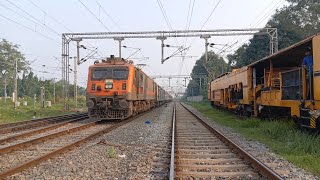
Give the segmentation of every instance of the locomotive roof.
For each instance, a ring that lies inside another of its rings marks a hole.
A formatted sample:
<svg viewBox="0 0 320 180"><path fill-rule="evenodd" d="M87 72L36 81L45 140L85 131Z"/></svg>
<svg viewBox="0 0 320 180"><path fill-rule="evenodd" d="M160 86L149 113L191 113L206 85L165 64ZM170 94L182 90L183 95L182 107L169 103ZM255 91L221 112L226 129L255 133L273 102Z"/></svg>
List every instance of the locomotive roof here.
<svg viewBox="0 0 320 180"><path fill-rule="evenodd" d="M288 65L293 66L301 66L300 62L301 62L305 55L305 49L308 47L312 46L312 39L317 36L320 35L320 33L316 34L303 40L299 42L281 50L278 52L271 55L265 57L248 65L249 66L264 66L269 64L269 60L272 60L274 66L284 66Z"/></svg>

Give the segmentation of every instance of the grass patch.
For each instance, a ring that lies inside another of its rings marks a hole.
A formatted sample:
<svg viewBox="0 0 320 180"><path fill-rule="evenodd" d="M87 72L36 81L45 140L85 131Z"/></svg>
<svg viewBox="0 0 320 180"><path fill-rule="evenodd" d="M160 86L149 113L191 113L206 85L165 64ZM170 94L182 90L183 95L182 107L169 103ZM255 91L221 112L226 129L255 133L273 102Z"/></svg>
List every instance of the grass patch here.
<svg viewBox="0 0 320 180"><path fill-rule="evenodd" d="M52 104L52 106L41 109L40 107L40 103L38 102L37 101L35 109L34 107L34 103L32 99L30 98L26 98L22 100L19 101L21 102L20 106L15 109L14 108L13 103L9 98L6 103L2 98L0 101L0 124L7 123L9 123L21 121L28 120L32 119L35 114L35 118L41 118L60 115L69 113L73 113L71 112L67 112L63 110L63 103L60 103ZM78 105L78 107L84 110L86 110L84 100L84 102L80 101ZM23 101L27 101L27 106L23 106ZM71 110L73 106L74 108L74 105L72 101L70 104Z"/></svg>
<svg viewBox="0 0 320 180"><path fill-rule="evenodd" d="M320 176L320 136L297 129L291 121L282 120L273 121L257 119L257 118L242 119L229 112L215 109L212 108L208 102L203 102L199 103L188 103L206 116L219 124L230 127L245 137L249 139L258 141L266 145L277 154L283 157L293 164L319 176Z"/></svg>
<svg viewBox="0 0 320 180"><path fill-rule="evenodd" d="M109 147L108 149L107 147L106 154L109 159L110 158L116 158L116 149L113 147Z"/></svg>

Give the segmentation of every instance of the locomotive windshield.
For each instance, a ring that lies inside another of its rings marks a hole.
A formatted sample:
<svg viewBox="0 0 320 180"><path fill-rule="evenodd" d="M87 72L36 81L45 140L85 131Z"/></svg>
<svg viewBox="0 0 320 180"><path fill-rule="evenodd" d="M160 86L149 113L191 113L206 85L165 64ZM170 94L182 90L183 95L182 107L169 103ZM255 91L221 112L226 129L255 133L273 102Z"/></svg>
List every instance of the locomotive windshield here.
<svg viewBox="0 0 320 180"><path fill-rule="evenodd" d="M92 79L94 80L109 79L126 80L128 79L128 69L126 68L95 68L97 69L93 69L92 74Z"/></svg>

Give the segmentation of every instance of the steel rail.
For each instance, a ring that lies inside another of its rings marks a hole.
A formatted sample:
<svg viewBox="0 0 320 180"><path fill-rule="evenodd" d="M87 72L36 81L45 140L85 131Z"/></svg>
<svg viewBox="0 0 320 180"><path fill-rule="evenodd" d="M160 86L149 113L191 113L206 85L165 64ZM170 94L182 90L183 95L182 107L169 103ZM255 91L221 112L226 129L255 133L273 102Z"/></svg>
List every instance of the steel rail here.
<svg viewBox="0 0 320 180"><path fill-rule="evenodd" d="M23 121L11 123L0 124L0 129L10 127L19 125L23 125L31 123L33 123L46 120L56 118L65 117L77 115L86 114L86 113L74 113L70 114L67 114L55 116L48 117L44 118L40 118L34 119Z"/></svg>
<svg viewBox="0 0 320 180"><path fill-rule="evenodd" d="M175 126L176 122L175 124L176 118L176 110L175 101L173 107L172 124L172 137L171 148L171 152L170 169L170 174L169 178L170 180L174 180L174 168L175 166L174 167L175 162L174 158L175 154L175 145L174 147L175 141Z"/></svg>
<svg viewBox="0 0 320 180"><path fill-rule="evenodd" d="M4 139L0 139L0 144L1 144L15 140L30 136L37 134L54 129L64 126L70 123L82 120L88 118L87 116L83 116L85 117L81 117L69 120L65 122L58 123L50 126L39 129L38 129L24 133L16 135L11 136Z"/></svg>
<svg viewBox="0 0 320 180"><path fill-rule="evenodd" d="M282 177L267 166L264 164L259 160L239 146L234 142L230 139L225 136L219 131L214 128L206 122L200 117L194 113L182 103L180 103L183 107L195 117L201 123L209 130L214 134L232 149L240 156L245 160L251 164L251 166L258 170L260 174L264 175L265 176L270 179L277 179L281 180L285 178Z"/></svg>
<svg viewBox="0 0 320 180"><path fill-rule="evenodd" d="M51 124L49 123L56 122L66 120L73 118L84 116L85 116L84 114L80 114L78 115L66 116L54 118L47 119L36 122L31 122L27 124L23 125L24 124L20 125L11 127L3 128L5 129L0 129L0 134L3 134L17 131L27 129L34 127L38 127L42 125Z"/></svg>
<svg viewBox="0 0 320 180"><path fill-rule="evenodd" d="M41 163L42 162L54 157L65 152L69 151L74 148L83 144L102 135L110 132L115 129L132 121L144 115L150 111L152 111L163 105L161 105L157 107L140 114L136 116L120 122L112 126L99 131L88 136L75 142L69 144L42 156L17 166L5 171L5 172L0 173L0 179L3 179L9 176L17 173L22 171L27 168L34 166Z"/></svg>
<svg viewBox="0 0 320 180"><path fill-rule="evenodd" d="M47 140L54 139L61 136L75 132L81 130L86 129L97 124L100 120L99 120L92 122L82 125L69 129L68 129L54 133L37 138L27 141L22 142L20 143L5 147L0 149L0 155L6 153L22 148L28 147L34 144L47 141Z"/></svg>

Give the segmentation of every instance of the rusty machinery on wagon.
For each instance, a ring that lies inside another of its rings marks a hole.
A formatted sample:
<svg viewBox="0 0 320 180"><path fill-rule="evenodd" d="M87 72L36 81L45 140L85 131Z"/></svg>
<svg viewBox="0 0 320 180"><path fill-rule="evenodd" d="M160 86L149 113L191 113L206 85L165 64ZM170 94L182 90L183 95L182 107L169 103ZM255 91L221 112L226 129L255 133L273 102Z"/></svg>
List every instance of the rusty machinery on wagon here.
<svg viewBox="0 0 320 180"><path fill-rule="evenodd" d="M101 61L102 62L97 61L89 67L87 89L87 104L89 116L92 117L104 120L113 119L124 119L135 115L139 113L143 112L172 100L172 97L151 78L146 75L141 69L135 66L132 61L126 60L121 58L117 58L112 55L111 57Z"/></svg>
<svg viewBox="0 0 320 180"><path fill-rule="evenodd" d="M221 75L209 83L208 92L208 96L212 106L235 110L236 113L248 116L265 117L292 117L296 123L303 127L320 130L320 33L319 33L267 57L243 67ZM313 71L309 75L306 67L302 65L306 49L310 50L313 57Z"/></svg>

